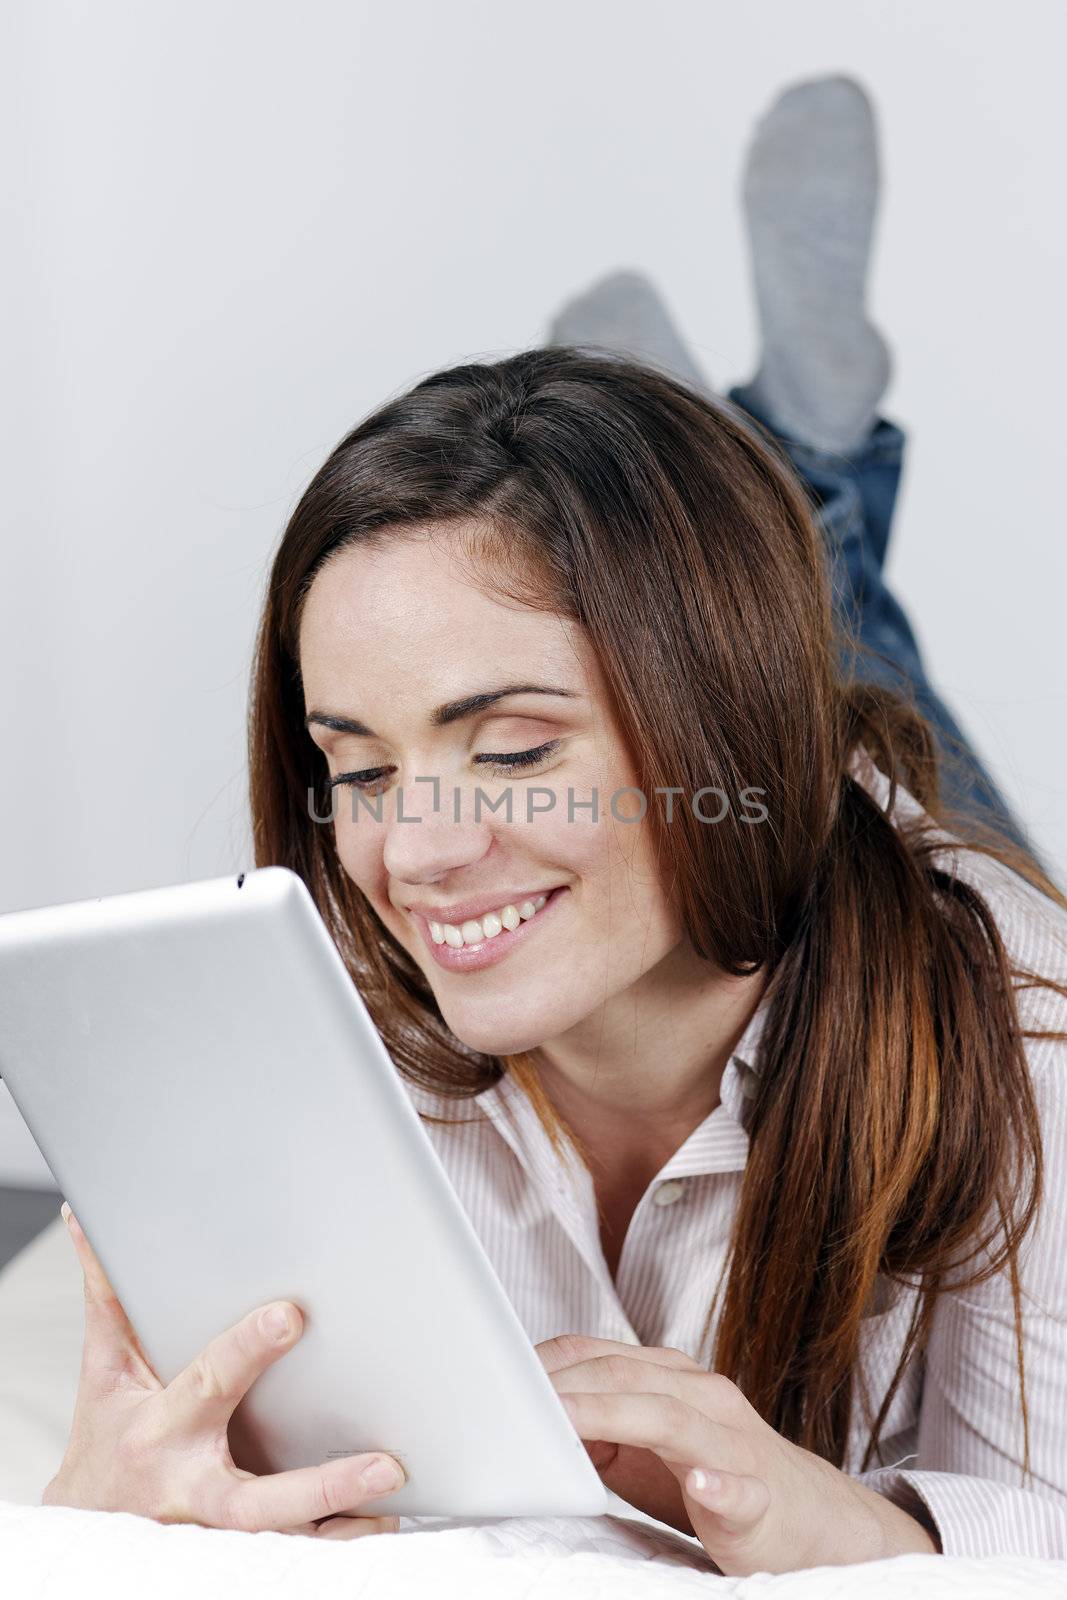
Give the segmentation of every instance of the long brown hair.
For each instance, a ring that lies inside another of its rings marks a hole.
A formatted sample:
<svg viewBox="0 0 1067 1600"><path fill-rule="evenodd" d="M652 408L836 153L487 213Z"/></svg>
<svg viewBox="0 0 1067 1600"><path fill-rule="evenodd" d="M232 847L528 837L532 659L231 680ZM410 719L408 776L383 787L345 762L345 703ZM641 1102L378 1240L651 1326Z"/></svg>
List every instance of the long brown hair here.
<svg viewBox="0 0 1067 1600"><path fill-rule="evenodd" d="M510 1061L470 1050L448 1030L425 977L340 867L331 829L309 818L329 812L326 760L306 735L297 643L302 603L321 564L342 547L429 524L477 527L471 555L494 565L500 591L578 621L595 649L641 788L761 790L768 816L760 827L733 815L709 828L686 806L645 814L657 862L695 952L729 975L768 971L771 997L742 1188L713 1359L775 1429L841 1466L855 1402L861 1324L880 1275L918 1288L903 1356L870 1433L869 1460L907 1361L923 1345L943 1282L976 1282L1006 1268L1012 1277L1024 1430L1027 1422L1017 1256L1042 1194L1041 1136L1013 982L1057 983L1012 967L992 914L979 893L949 868L929 825L891 820L849 768L866 751L895 789L902 784L960 844L1005 861L1063 908L1067 901L1025 851L943 808L933 734L915 708L890 692L841 679L820 533L803 487L771 440L730 410L637 363L559 345L438 372L374 412L337 445L297 503L274 558L256 648L249 726L251 804L256 864L286 864L305 880L401 1072L417 1083L462 1100L513 1071L526 1086L555 1143L566 1129L537 1083L536 1054Z"/></svg>

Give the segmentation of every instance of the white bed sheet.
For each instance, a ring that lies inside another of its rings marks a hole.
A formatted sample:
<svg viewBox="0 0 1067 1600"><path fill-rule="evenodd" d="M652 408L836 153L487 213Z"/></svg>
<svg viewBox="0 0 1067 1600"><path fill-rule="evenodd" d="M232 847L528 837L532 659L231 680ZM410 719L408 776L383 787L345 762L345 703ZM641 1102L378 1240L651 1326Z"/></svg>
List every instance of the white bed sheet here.
<svg viewBox="0 0 1067 1600"><path fill-rule="evenodd" d="M77 1384L82 1332L82 1279L65 1227L59 1218L0 1272L0 1571L4 1593L20 1600L103 1593L115 1600L223 1594L236 1600L280 1596L330 1600L429 1600L540 1600L561 1594L572 1600L609 1600L695 1594L798 1600L1005 1600L1017 1596L1067 1600L1067 1563L1009 1557L976 1561L914 1555L855 1567L822 1568L771 1577L721 1578L697 1543L644 1517L614 1497L611 1514L598 1518L553 1518L468 1521L402 1518L400 1533L333 1543L275 1533L247 1534L189 1526L166 1526L132 1515L40 1506L40 1494L62 1458Z"/></svg>
<svg viewBox="0 0 1067 1600"><path fill-rule="evenodd" d="M1015 1558L975 1560L913 1555L859 1566L818 1568L789 1574L726 1578L690 1566L688 1557L657 1546L654 1530L610 1516L594 1519L512 1519L487 1525L455 1525L333 1543L277 1533L246 1534L187 1526L167 1526L126 1514L0 1504L0 1566L6 1593L21 1600L54 1600L76 1594L120 1600L187 1600L191 1593L237 1600L431 1600L653 1600L706 1594L767 1600L1005 1600L1019 1596L1060 1600L1067 1594L1067 1563Z"/></svg>

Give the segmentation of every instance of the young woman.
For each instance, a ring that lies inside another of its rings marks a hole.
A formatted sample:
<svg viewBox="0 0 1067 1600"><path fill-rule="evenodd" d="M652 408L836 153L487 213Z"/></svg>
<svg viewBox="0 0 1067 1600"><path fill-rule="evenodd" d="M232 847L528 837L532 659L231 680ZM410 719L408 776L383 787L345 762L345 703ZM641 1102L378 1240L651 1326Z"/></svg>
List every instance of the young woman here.
<svg viewBox="0 0 1067 1600"><path fill-rule="evenodd" d="M301 497L274 560L259 638L249 733L256 862L290 865L309 885L500 1275L607 1484L636 1507L698 1537L722 1572L778 1571L911 1552L1067 1554L1067 902L1032 857L976 761L962 754L943 802L939 752L953 735L880 581L901 436L870 409L884 375L856 324L852 357L823 368L795 342L786 380L764 285L762 370L731 407L668 375L663 317L633 321L612 354L564 344L437 373L368 418L339 444ZM86 1358L70 1450L45 1500L340 1537L380 1529L362 1457L259 1479L232 1466L225 1423L250 1382L299 1337L299 1312L285 1304L276 1342L253 1312L164 1389L150 1369L77 1223L68 1218L87 1280ZM748 214L774 186L757 162L777 145L818 151L827 126L864 114L851 91L818 85L801 94L802 140L788 96L757 140ZM861 648L868 621L878 646L903 662L927 717L885 682L891 665ZM583 308L588 323L618 304L617 281ZM781 423L808 382L800 424Z"/></svg>

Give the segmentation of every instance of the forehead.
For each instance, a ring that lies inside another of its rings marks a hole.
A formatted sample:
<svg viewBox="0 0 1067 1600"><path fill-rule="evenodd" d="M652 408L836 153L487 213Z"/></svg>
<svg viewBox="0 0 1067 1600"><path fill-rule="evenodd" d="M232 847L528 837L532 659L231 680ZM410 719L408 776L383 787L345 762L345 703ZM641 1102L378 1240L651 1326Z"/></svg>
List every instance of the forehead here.
<svg viewBox="0 0 1067 1600"><path fill-rule="evenodd" d="M390 535L380 542L351 546L331 557L315 576L304 604L299 633L300 668L308 700L342 693L355 682L364 685L415 678L434 685L436 699L469 692L471 678L505 666L522 667L524 678L539 670L585 684L593 665L579 625L555 612L531 608L489 591L494 574L486 567L483 586L456 529Z"/></svg>

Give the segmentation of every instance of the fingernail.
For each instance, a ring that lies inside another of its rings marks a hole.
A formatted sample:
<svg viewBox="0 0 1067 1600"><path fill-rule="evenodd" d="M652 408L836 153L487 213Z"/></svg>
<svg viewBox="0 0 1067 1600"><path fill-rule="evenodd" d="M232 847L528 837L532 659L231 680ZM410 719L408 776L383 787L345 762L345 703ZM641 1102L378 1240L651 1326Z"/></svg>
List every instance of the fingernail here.
<svg viewBox="0 0 1067 1600"><path fill-rule="evenodd" d="M61 1215L65 1223L69 1224L72 1212L68 1202L64 1201L61 1206Z"/></svg>
<svg viewBox="0 0 1067 1600"><path fill-rule="evenodd" d="M384 1456L375 1458L363 1471L361 1477L362 1487L371 1494L383 1493L389 1490L399 1488L405 1480L399 1465L389 1458Z"/></svg>
<svg viewBox="0 0 1067 1600"><path fill-rule="evenodd" d="M288 1337L291 1329L291 1320L287 1311L284 1307L276 1305L270 1307L263 1312L259 1320L260 1329L265 1336L274 1342L281 1342Z"/></svg>
<svg viewBox="0 0 1067 1600"><path fill-rule="evenodd" d="M722 1486L721 1475L698 1468L693 1470L692 1477L693 1487L699 1492L716 1493Z"/></svg>

